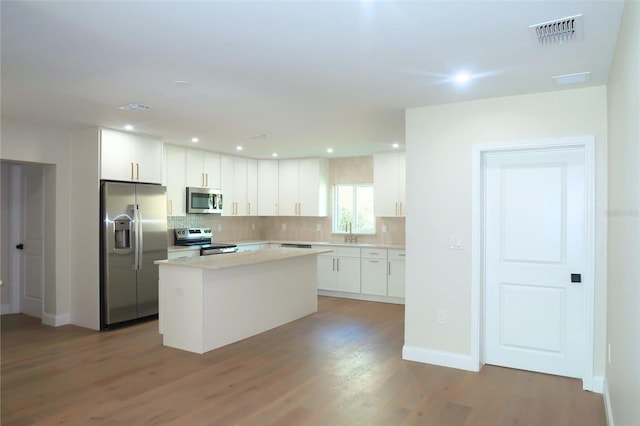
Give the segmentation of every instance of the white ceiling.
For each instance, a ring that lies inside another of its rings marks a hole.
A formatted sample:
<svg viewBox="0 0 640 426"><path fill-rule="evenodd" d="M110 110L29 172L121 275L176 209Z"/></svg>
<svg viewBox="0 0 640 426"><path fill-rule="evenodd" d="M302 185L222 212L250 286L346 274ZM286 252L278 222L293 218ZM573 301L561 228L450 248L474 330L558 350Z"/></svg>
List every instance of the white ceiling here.
<svg viewBox="0 0 640 426"><path fill-rule="evenodd" d="M406 108L606 84L623 6L621 1L285 1L57 1L37 2L1 1L1 105L3 118L71 129L90 126L121 128L127 123L133 124L136 132L159 136L172 143L194 145L189 140L194 136L201 138L197 146L233 154L237 145L244 146L243 155L264 159L277 151L281 157L323 156L329 146L335 149L334 156L362 155L389 149L392 142L404 143L404 112ZM534 42L529 25L583 13L584 37L578 41L541 47ZM551 76L591 71L590 82L557 88ZM465 69L475 77L463 87L452 84L452 74ZM118 110L118 106L137 102L153 106L153 110L140 112ZM186 88L173 83L184 79L192 84Z"/></svg>

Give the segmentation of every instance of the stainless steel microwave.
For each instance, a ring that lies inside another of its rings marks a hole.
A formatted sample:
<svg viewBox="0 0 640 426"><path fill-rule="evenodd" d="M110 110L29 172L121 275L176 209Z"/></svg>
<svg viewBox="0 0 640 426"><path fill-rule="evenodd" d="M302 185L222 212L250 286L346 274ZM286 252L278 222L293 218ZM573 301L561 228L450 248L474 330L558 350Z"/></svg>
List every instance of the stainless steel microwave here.
<svg viewBox="0 0 640 426"><path fill-rule="evenodd" d="M186 187L186 197L187 213L221 214L223 207L223 197L220 189L193 187Z"/></svg>

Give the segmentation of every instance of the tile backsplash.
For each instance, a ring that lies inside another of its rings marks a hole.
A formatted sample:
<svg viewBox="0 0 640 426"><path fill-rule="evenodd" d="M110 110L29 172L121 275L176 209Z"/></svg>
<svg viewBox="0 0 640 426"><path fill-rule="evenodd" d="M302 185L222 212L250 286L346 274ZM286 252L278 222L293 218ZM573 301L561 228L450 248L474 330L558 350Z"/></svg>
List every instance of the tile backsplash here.
<svg viewBox="0 0 640 426"><path fill-rule="evenodd" d="M174 243L173 229L177 228L198 227L211 227L214 234L214 241L225 242L235 242L261 240L270 240L340 242L344 242L344 235L331 233L331 217L225 217L216 215L196 214L189 214L185 216L168 217L168 237L170 246ZM405 245L405 218L377 218L376 219L376 235L358 235L358 243L364 243L400 245ZM381 232L384 226L387 232Z"/></svg>

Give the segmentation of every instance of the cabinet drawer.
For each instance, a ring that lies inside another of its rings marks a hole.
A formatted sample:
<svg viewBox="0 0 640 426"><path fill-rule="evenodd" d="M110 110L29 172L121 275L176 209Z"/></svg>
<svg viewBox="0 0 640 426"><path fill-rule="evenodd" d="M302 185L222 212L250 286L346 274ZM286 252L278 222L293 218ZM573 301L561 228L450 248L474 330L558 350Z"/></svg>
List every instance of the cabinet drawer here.
<svg viewBox="0 0 640 426"><path fill-rule="evenodd" d="M388 249L388 259L393 260L405 260L405 250L401 249Z"/></svg>
<svg viewBox="0 0 640 426"><path fill-rule="evenodd" d="M336 256L345 257L355 257L359 258L360 256L360 250L359 248L351 247L347 247L335 246L337 247L332 247Z"/></svg>
<svg viewBox="0 0 640 426"><path fill-rule="evenodd" d="M361 248L360 250L362 259L363 258L370 259L387 259L387 249L369 248Z"/></svg>

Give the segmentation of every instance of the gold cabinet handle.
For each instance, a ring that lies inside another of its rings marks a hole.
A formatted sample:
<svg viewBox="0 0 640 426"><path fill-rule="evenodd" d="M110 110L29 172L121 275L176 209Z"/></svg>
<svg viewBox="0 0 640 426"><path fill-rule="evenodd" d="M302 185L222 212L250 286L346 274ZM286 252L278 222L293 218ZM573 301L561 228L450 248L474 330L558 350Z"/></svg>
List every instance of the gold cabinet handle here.
<svg viewBox="0 0 640 426"><path fill-rule="evenodd" d="M132 162L130 162L131 169L130 172L130 176L131 180L134 180L134 163Z"/></svg>
<svg viewBox="0 0 640 426"><path fill-rule="evenodd" d="M332 271L335 271L335 266L336 260L334 257L332 260Z"/></svg>
<svg viewBox="0 0 640 426"><path fill-rule="evenodd" d="M337 270L338 272L340 271L339 264L339 260L341 259L337 258L336 260L337 260Z"/></svg>
<svg viewBox="0 0 640 426"><path fill-rule="evenodd" d="M140 166L139 168L139 163L136 163L136 178L137 180L141 179L139 177L139 172Z"/></svg>
<svg viewBox="0 0 640 426"><path fill-rule="evenodd" d="M390 261L386 262L388 263L388 274L390 277L391 273L391 263Z"/></svg>

